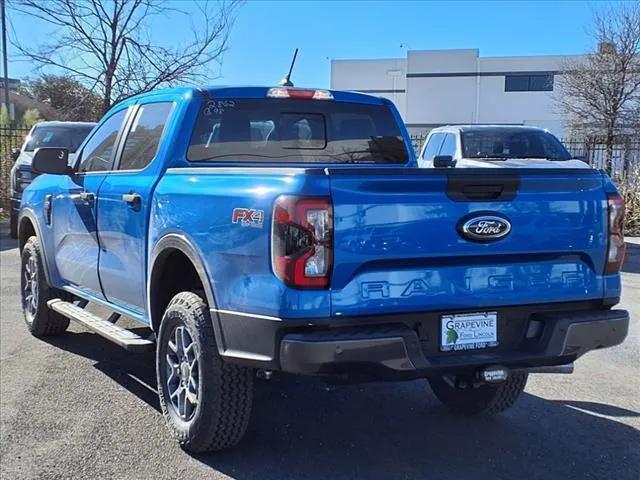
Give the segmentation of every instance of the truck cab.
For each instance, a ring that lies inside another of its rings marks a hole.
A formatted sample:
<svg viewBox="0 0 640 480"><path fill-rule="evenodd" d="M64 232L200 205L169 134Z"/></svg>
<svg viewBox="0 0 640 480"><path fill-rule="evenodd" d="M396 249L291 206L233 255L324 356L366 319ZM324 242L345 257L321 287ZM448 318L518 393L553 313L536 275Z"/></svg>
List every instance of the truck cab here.
<svg viewBox="0 0 640 480"><path fill-rule="evenodd" d="M159 91L133 97L111 108L79 149L73 166L60 163L69 153L60 147L36 150L33 165L41 174L24 192L18 229L22 256L22 304L28 329L36 336L63 334L71 319L129 350L155 350L160 404L170 430L184 448L194 452L227 448L241 440L249 422L254 376L269 377L275 372L340 377L354 381L428 379L436 395L451 409L465 414L498 413L511 406L523 391L529 374L540 370L570 372L573 362L590 350L618 345L627 335L628 312L614 309L620 295L620 266L624 256L622 199L605 173L590 169L502 168L487 175L485 169L419 169L408 134L393 104L385 99L349 92L283 87L201 87ZM144 334L117 325L119 316L128 316L147 330ZM106 319L84 309L91 302L114 312Z"/></svg>
<svg viewBox="0 0 640 480"><path fill-rule="evenodd" d="M464 168L590 168L582 159L573 158L557 138L545 129L527 126L487 125L441 126L430 131L421 149L418 159L419 166L423 168L453 167Z"/></svg>

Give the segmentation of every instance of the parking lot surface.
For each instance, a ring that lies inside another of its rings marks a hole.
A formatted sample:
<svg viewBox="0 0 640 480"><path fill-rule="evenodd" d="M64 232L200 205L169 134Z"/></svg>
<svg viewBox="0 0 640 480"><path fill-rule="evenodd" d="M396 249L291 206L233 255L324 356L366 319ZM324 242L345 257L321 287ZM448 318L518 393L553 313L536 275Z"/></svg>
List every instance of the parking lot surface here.
<svg viewBox="0 0 640 480"><path fill-rule="evenodd" d="M578 361L574 375L535 375L530 378L525 394L512 410L496 418L480 419L454 416L438 403L425 381L341 386L330 386L318 379L276 375L270 382L257 381L252 423L244 441L232 451L203 455L186 455L168 435L157 402L153 354L132 354L73 324L65 335L43 341L29 336L19 306L19 257L15 241L8 238L3 224L0 234L0 475L1 479L96 478L161 479L165 478L304 479L532 479L639 479L640 458L640 242L629 243L627 261L624 268L622 307L632 312L631 334L623 345L612 349L593 352Z"/></svg>

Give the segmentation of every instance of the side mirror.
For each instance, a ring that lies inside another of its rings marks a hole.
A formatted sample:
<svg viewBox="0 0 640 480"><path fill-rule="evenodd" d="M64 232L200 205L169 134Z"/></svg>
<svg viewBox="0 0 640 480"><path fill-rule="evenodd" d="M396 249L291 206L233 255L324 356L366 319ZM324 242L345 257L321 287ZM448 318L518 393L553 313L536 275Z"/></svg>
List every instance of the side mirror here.
<svg viewBox="0 0 640 480"><path fill-rule="evenodd" d="M39 173L46 173L58 175L70 174L71 170L68 166L68 161L69 151L63 148L43 147L35 150L32 162L32 170Z"/></svg>
<svg viewBox="0 0 640 480"><path fill-rule="evenodd" d="M22 151L18 148L12 148L10 154L11 159L15 162L18 158L21 152Z"/></svg>
<svg viewBox="0 0 640 480"><path fill-rule="evenodd" d="M433 166L436 168L446 168L455 166L456 162L451 155L438 155L433 158Z"/></svg>

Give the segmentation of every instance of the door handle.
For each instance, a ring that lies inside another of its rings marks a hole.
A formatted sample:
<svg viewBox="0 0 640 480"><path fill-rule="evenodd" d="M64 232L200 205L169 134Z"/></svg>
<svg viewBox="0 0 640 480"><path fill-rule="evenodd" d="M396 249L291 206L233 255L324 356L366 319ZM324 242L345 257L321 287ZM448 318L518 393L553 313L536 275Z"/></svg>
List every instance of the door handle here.
<svg viewBox="0 0 640 480"><path fill-rule="evenodd" d="M82 191L79 195L80 199L87 203L91 204L95 201L95 197L94 193L86 191Z"/></svg>
<svg viewBox="0 0 640 480"><path fill-rule="evenodd" d="M139 194L135 193L131 193L127 194L123 194L121 199L131 207L135 209L139 209L141 204L142 198Z"/></svg>

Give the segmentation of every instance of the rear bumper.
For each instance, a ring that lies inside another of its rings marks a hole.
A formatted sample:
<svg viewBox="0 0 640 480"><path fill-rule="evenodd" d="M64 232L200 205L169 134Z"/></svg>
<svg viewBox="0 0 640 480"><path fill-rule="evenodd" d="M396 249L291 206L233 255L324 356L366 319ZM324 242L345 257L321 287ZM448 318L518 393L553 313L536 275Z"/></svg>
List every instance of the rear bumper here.
<svg viewBox="0 0 640 480"><path fill-rule="evenodd" d="M439 350L439 318L444 312L433 312L377 317L304 320L284 320L274 318L233 314L229 315L213 311L224 344L219 345L221 355L231 362L259 368L311 375L345 375L392 379L414 378L447 373L466 372L497 364L514 369L520 369L569 364L589 351L618 345L627 337L629 314L624 310L609 310L600 303L578 302L571 304L554 304L504 308L498 312L503 319L498 331L499 347L482 350L443 352Z"/></svg>
<svg viewBox="0 0 640 480"><path fill-rule="evenodd" d="M464 372L492 365L500 365L512 368L522 369L569 363L591 350L619 345L627 337L629 318L628 312L623 310L603 310L546 317L548 329L542 348L527 349L505 352L478 351L474 352L444 353L432 356L425 356L416 333L405 326L352 329L341 332L328 331L290 334L283 337L280 347L280 364L283 371L304 374L325 374L360 373L383 377L387 376L412 377L447 373Z"/></svg>

